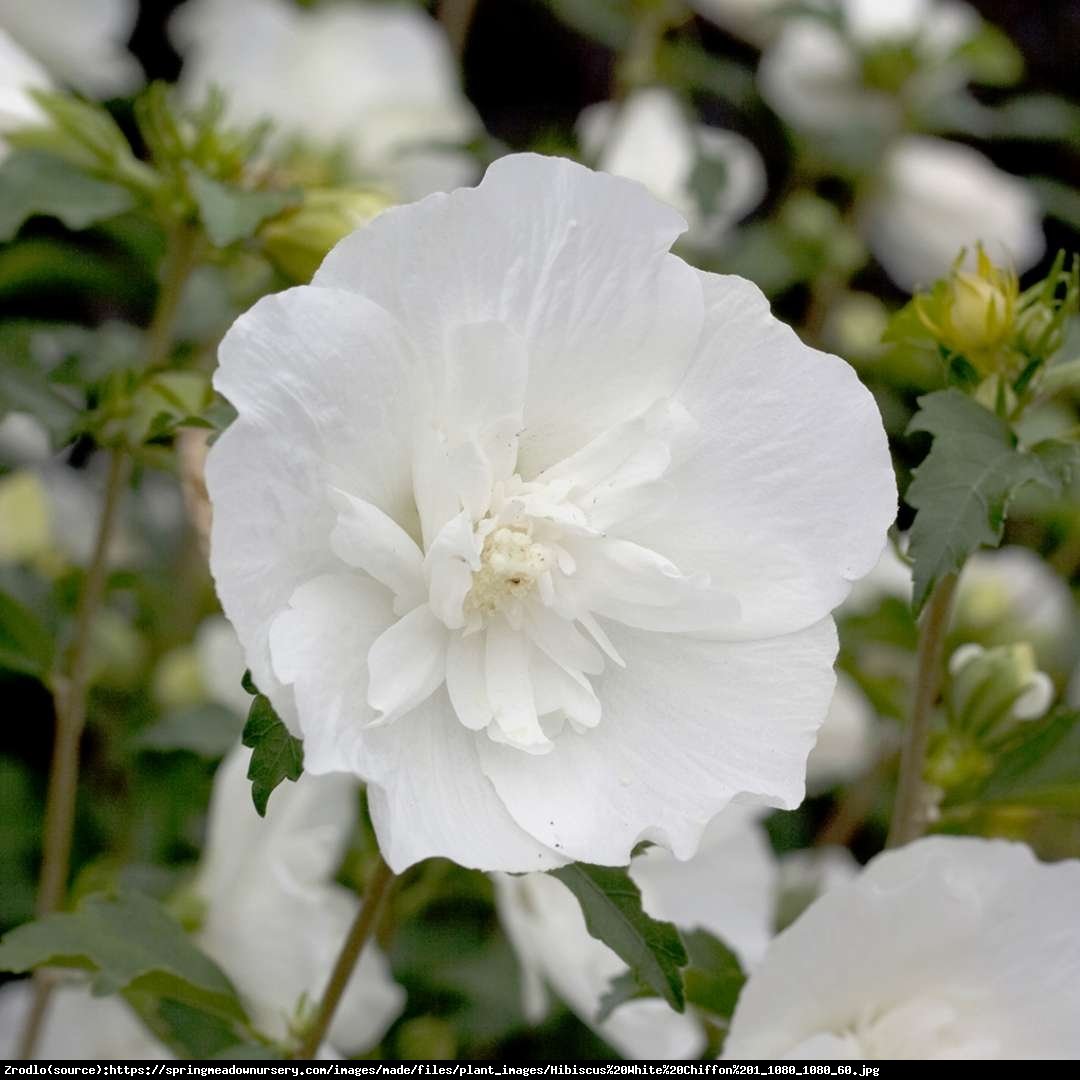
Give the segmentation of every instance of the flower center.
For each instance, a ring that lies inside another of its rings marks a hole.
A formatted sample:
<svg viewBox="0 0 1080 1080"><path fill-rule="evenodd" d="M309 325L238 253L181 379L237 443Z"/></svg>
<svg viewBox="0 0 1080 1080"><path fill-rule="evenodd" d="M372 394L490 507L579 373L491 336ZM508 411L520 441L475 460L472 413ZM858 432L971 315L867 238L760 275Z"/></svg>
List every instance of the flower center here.
<svg viewBox="0 0 1080 1080"><path fill-rule="evenodd" d="M528 530L503 526L495 529L484 540L480 558L480 569L473 573L472 586L465 600L465 611L491 616L512 600L524 598L534 590L538 578L549 569L552 560L547 547L534 541Z"/></svg>

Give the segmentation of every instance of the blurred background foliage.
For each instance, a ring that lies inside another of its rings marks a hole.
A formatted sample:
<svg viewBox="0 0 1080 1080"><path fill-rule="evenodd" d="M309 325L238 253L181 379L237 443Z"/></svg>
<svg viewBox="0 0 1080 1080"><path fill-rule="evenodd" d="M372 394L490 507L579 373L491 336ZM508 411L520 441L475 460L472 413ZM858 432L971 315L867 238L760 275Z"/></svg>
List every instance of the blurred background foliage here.
<svg viewBox="0 0 1080 1080"><path fill-rule="evenodd" d="M92 627L89 704L74 836L71 900L120 885L175 904L201 853L214 768L239 736L246 704L237 671L211 643L221 629L202 539L204 500L197 487L201 434L227 423L229 409L207 388L216 342L235 316L260 295L302 279L318 261L299 239L363 221L392 198L376 184L352 192L349 200L300 194L312 181L331 191L342 175L340 162L293 159L278 178L244 174L256 133L231 136L211 112L180 155L170 143L173 106L153 92L107 99L107 114L131 146L130 189L88 190L63 172L21 176L9 157L0 180L0 411L10 415L0 447L0 684L6 719L0 730L0 933L33 918L53 724L48 675L71 633L106 475L105 446L133 446L131 480L108 564L104 604ZM911 296L870 250L859 222L885 145L861 131L855 139L798 130L765 102L755 75L765 40L678 4L616 0L445 0L427 5L459 49L464 90L483 123L467 147L475 168L506 151L529 149L592 160L580 114L601 101L625 102L645 85L670 87L700 122L741 135L760 154L764 182L758 199L717 237L683 246L698 265L752 277L806 340L848 358L877 396L893 445L902 490L929 445L926 434L905 435L919 395L944 387L949 376L936 353L882 340L883 330ZM539 1027L525 1018L516 956L498 922L488 879L436 860L408 872L379 937L408 996L405 1010L371 1054L383 1057L600 1057L613 1053L578 1017L558 1005ZM1025 265L1024 285L1049 273L1057 250L1080 251L1080 106L1075 97L1080 4L975 0L989 29L969 46L970 81L921 102L902 124L980 150L996 167L1026 180L1041 209L1046 249ZM871 704L876 752L853 769L817 788L798 811L770 815L767 832L776 854L827 843L846 845L863 862L883 846L894 788L896 734L906 712L917 630L903 588L885 585L841 613L841 668ZM1041 564L1032 579L1014 565L988 574L962 605L949 644L1031 645L1060 702L1077 703L1076 589L1080 587L1080 503L1075 483L1057 494L1025 488L1009 516L1004 541ZM1028 736L994 753L1012 754L1012 781L955 765L951 743L931 763L946 792L937 828L1026 838L1044 857L1080 856L1080 753L1073 726L1057 730L1051 717L1039 731L1059 768L1049 777ZM167 31L175 2L142 2L129 46L149 81L175 82L182 62ZM1030 439L1073 431L1078 423L1078 383L1063 388L1022 419ZM173 305L172 337L154 345L161 261L179 258L192 263ZM689 186L705 218L732 181L722 160L702 156ZM339 881L362 887L375 842L361 812ZM893 88L911 57L877 53L862 71L870 86ZM1072 589L1064 617L1024 619L1032 597ZM158 186L141 172L147 161L182 169L174 189ZM1073 318L1059 352L1063 361L1080 357L1080 333ZM84 151L92 117L72 118ZM901 505L900 530L911 525L912 507ZM23 160L50 147L21 146Z"/></svg>

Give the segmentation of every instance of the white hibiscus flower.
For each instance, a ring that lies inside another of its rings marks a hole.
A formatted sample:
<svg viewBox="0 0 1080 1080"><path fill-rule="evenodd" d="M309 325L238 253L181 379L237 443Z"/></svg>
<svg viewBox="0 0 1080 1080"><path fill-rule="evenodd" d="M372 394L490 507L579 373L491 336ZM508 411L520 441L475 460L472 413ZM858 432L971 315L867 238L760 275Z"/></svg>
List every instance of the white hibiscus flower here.
<svg viewBox="0 0 1080 1080"><path fill-rule="evenodd" d="M136 0L0 0L0 31L5 31L58 81L70 84L86 94L103 97L128 91L138 84L142 76L138 63L125 48L137 16ZM0 80L8 74L9 59L0 43Z"/></svg>
<svg viewBox="0 0 1080 1080"><path fill-rule="evenodd" d="M310 1004L319 1000L360 902L334 879L358 811L356 782L351 778L302 776L298 782L284 784L274 792L263 820L254 812L246 771L250 753L238 746L222 763L215 778L204 858L193 891L204 903L204 916L198 936L200 946L214 958L234 983L256 1027L273 1038L285 1040L293 1029L302 997ZM392 980L385 957L374 946L364 950L327 1035L328 1044L345 1055L362 1052L377 1042L404 1006L404 991Z"/></svg>
<svg viewBox="0 0 1080 1080"><path fill-rule="evenodd" d="M239 124L270 119L283 140L301 138L324 150L343 148L357 177L388 185L396 197L413 198L470 181L475 170L469 157L448 147L466 142L480 132L479 120L463 94L452 52L437 22L410 5L331 2L306 11L289 0L190 0L179 9L171 24L172 35L185 60L180 85L187 98L197 104L213 85L224 90L230 117Z"/></svg>
<svg viewBox="0 0 1080 1080"><path fill-rule="evenodd" d="M757 206L765 192L765 167L754 145L736 133L692 121L685 106L671 90L655 87L634 91L623 103L602 102L584 109L576 125L582 148L599 169L642 182L653 194L679 211L688 220L690 241L698 245L716 247L735 224ZM721 175L718 190L699 189L700 170L717 170Z"/></svg>
<svg viewBox="0 0 1080 1080"><path fill-rule="evenodd" d="M35 1058L42 1060L168 1060L173 1056L155 1039L121 997L94 997L86 984L72 980L59 986L52 994L36 1047ZM26 979L0 987L0 1056L9 1061L16 1058L20 1039L33 998L32 980Z"/></svg>
<svg viewBox="0 0 1080 1080"><path fill-rule="evenodd" d="M879 191L869 203L864 223L870 248L893 280L908 291L927 286L948 273L960 250L967 249L969 262L973 264L979 242L995 260L1022 272L1037 263L1045 249L1039 201L1026 181L997 169L984 155L970 147L936 138L910 135L897 141L885 154Z"/></svg>
<svg viewBox="0 0 1080 1080"><path fill-rule="evenodd" d="M500 918L517 951L523 968L526 1011L535 1023L548 1012L545 985L549 985L583 1021L593 1027L616 1051L628 1058L691 1058L700 1054L705 1044L703 1029L692 1013L678 1014L659 998L631 1002L617 1008L603 1023L595 1023L601 1000L612 980L627 969L615 954L588 933L577 899L560 882L546 874L493 875ZM683 929L706 929L732 947L746 966L761 958L771 935L778 868L758 819L761 812L745 806L732 806L716 817L706 830L698 855L682 863L655 846L632 860L629 873L641 890L644 909L655 918L673 921Z"/></svg>
<svg viewBox="0 0 1080 1080"><path fill-rule="evenodd" d="M933 100L966 81L967 69L951 60L955 50L977 32L981 19L969 5L943 0L840 0L832 5L820 4L826 14L809 13L786 20L779 34L762 56L757 76L763 98L792 126L810 131L893 130L899 129L904 102ZM874 56L886 57L876 76ZM902 85L888 86L887 79L902 76Z"/></svg>
<svg viewBox="0 0 1080 1080"><path fill-rule="evenodd" d="M853 883L835 885L774 940L760 966L753 971L739 1001L725 1048L725 1058L1068 1059L1080 1056L1080 978L1080 927L1075 916L1080 902L1080 860L1041 865L1025 845L971 838L935 837L877 856Z"/></svg>
<svg viewBox="0 0 1080 1080"><path fill-rule="evenodd" d="M836 636L829 613L879 556L897 500L884 432L874 401L845 362L805 347L749 281L698 272L668 252L686 222L638 185L558 159L519 154L494 163L481 186L388 211L337 245L310 285L266 298L238 320L222 344L216 384L240 415L211 451L206 472L214 513L210 560L225 611L237 630L256 681L304 743L306 768L315 773L350 771L368 780L373 818L384 854L396 871L433 854L486 870L544 869L568 859L625 865L639 839L655 840L687 859L712 816L743 792L790 809L803 798L805 761L832 695Z"/></svg>

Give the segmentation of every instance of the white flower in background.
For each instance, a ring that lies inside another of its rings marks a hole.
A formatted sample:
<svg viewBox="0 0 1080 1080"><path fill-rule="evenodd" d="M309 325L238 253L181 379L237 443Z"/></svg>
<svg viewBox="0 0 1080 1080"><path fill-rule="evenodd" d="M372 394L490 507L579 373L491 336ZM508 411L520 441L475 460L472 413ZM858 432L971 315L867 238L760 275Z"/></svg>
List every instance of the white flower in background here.
<svg viewBox="0 0 1080 1080"><path fill-rule="evenodd" d="M246 717L250 708L251 698L241 685L245 668L244 653L234 630L223 616L210 616L201 622L195 636L194 647L198 662L199 675L210 700L231 709L239 715Z"/></svg>
<svg viewBox="0 0 1080 1080"><path fill-rule="evenodd" d="M881 187L867 209L865 224L869 246L896 284L910 291L927 286L949 272L960 250L966 248L972 264L980 242L994 260L1022 272L1036 263L1046 249L1038 200L1026 181L997 169L985 156L970 147L940 139L910 135L897 141L887 152L882 171Z"/></svg>
<svg viewBox="0 0 1080 1080"><path fill-rule="evenodd" d="M1050 676L1037 669L1033 648L1027 643L988 650L978 644L968 642L954 650L948 662L955 708L970 721L980 719L979 731L989 731L991 723L1013 719L1021 721L1038 719L1046 713L1055 698L1055 688Z"/></svg>
<svg viewBox="0 0 1080 1080"><path fill-rule="evenodd" d="M756 207L765 193L764 163L752 143L736 133L694 122L683 102L672 91L659 87L636 90L622 103L602 102L584 109L576 125L582 149L598 169L639 181L654 195L675 208L687 219L691 242L714 247L734 225ZM720 174L720 185L713 191L707 174L710 169Z"/></svg>
<svg viewBox="0 0 1080 1080"><path fill-rule="evenodd" d="M179 85L187 98L197 104L215 84L225 92L229 116L239 124L271 119L282 141L299 138L325 150L343 148L357 177L389 185L396 197L413 198L470 181L474 168L467 156L450 148L472 139L480 130L478 118L461 91L458 70L439 24L411 5L331 2L306 11L289 0L189 0L174 15L170 32L185 61Z"/></svg>
<svg viewBox="0 0 1080 1080"><path fill-rule="evenodd" d="M137 17L136 0L0 0L0 31L5 31L58 81L68 83L85 94L102 97L129 91L141 81L142 74L138 64L126 47ZM7 51L0 46L0 81L5 81L10 62Z"/></svg>
<svg viewBox="0 0 1080 1080"><path fill-rule="evenodd" d="M523 969L527 1015L538 1023L548 1011L546 984L552 988L577 1015L625 1058L694 1058L705 1048L704 1032L692 1013L678 1014L660 999L648 999L619 1006L602 1024L595 1023L601 1000L612 980L627 969L615 954L588 933L577 899L557 879L538 873L517 876L494 874L499 917L517 951ZM759 820L760 810L734 805L715 818L706 831L698 854L683 863L655 846L634 859L629 874L641 890L644 909L655 918L672 921L685 930L704 928L735 949L745 967L753 964L763 954L771 935L776 883L776 863Z"/></svg>
<svg viewBox="0 0 1080 1080"><path fill-rule="evenodd" d="M842 0L830 6L821 4L824 14L809 13L787 19L761 59L757 77L763 98L792 126L810 131L849 132L864 128L891 131L899 128L902 111L900 97L927 101L948 92L966 80L966 68L950 60L953 53L979 30L980 16L969 5L943 0ZM887 57L880 74L908 73L902 87L874 86L874 55ZM902 50L911 58L904 61Z"/></svg>
<svg viewBox="0 0 1080 1080"><path fill-rule="evenodd" d="M169 1060L173 1056L152 1035L120 996L96 997L91 994L88 985L72 980L61 985L53 992L36 1048L35 1057L40 1060ZM18 1045L33 998L32 980L24 979L0 987L0 1057L10 1061L16 1058Z"/></svg>
<svg viewBox="0 0 1080 1080"><path fill-rule="evenodd" d="M652 839L688 859L711 817L744 792L790 809L803 798L805 762L832 695L836 637L829 613L878 559L897 495L877 406L846 363L804 346L749 281L697 272L667 250L686 223L638 185L555 158L519 154L494 163L480 186L387 211L338 245L309 285L263 299L234 325L222 344L216 384L240 415L208 455L207 479L214 510L210 561L224 609L239 635L256 682L304 742L306 768L315 773L350 771L368 780L372 815L383 852L396 871L433 854L486 870L539 870L572 859L624 866L638 840Z"/></svg>
<svg viewBox="0 0 1080 1080"><path fill-rule="evenodd" d="M742 991L725 1048L726 1058L1069 1059L1080 1056L1080 978L1080 922L1080 860L1041 865L1025 845L978 838L928 838L876 857L853 883L832 888L776 939Z"/></svg>
<svg viewBox="0 0 1080 1080"><path fill-rule="evenodd" d="M51 89L51 81L47 73L34 59L24 52L0 25L0 161L6 156L9 150L2 136L21 127L39 124L43 119L43 113L28 91ZM3 419L3 428L7 428L12 417L18 414L11 414Z"/></svg>
<svg viewBox="0 0 1080 1080"><path fill-rule="evenodd" d="M875 712L865 695L849 676L839 672L835 692L827 714L807 763L807 785L812 794L820 792L832 786L850 781L862 774L873 763L878 747Z"/></svg>
<svg viewBox="0 0 1080 1080"><path fill-rule="evenodd" d="M334 879L358 811L356 782L348 777L302 776L298 782L281 784L270 800L264 820L253 809L246 770L250 753L238 746L224 759L215 779L203 862L193 890L206 906L198 942L232 980L258 1029L281 1041L288 1038L302 996L309 1005L319 1000L360 901ZM404 1006L404 991L392 980L385 957L374 947L365 949L329 1031L328 1044L343 1054L360 1053L376 1043Z"/></svg>
<svg viewBox="0 0 1080 1080"><path fill-rule="evenodd" d="M781 25L782 12L778 13L786 4L786 0L689 0L690 6L701 15L726 30L748 41L759 45L769 40Z"/></svg>

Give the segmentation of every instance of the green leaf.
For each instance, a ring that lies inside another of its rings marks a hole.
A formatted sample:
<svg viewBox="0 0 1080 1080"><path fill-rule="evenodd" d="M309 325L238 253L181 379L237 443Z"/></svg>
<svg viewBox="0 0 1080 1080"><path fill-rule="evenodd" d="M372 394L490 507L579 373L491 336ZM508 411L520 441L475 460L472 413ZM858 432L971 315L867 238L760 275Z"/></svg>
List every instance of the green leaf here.
<svg viewBox="0 0 1080 1080"><path fill-rule="evenodd" d="M974 796L974 802L1042 807L1080 813L1080 710L1061 708L1040 722L1021 729L1023 740L1002 754L993 771Z"/></svg>
<svg viewBox="0 0 1080 1080"><path fill-rule="evenodd" d="M983 22L976 33L957 49L954 55L965 63L973 81L990 86L1013 86L1022 77L1024 68L1023 56L1005 32L990 23Z"/></svg>
<svg viewBox="0 0 1080 1080"><path fill-rule="evenodd" d="M1047 485L1053 489L1057 495L1064 496L1070 491L1080 475L1080 443L1054 439L1049 439L1036 444L1030 450L1043 466Z"/></svg>
<svg viewBox="0 0 1080 1080"><path fill-rule="evenodd" d="M630 44L634 30L634 22L630 4L625 0L547 0L548 5L560 20L587 37L621 52Z"/></svg>
<svg viewBox="0 0 1080 1080"><path fill-rule="evenodd" d="M0 667L46 681L54 661L54 642L48 630L29 609L5 593L0 593Z"/></svg>
<svg viewBox="0 0 1080 1080"><path fill-rule="evenodd" d="M731 948L706 930L697 929L683 934L689 958L689 965L684 972L687 1000L717 1018L730 1019L746 979L741 963Z"/></svg>
<svg viewBox="0 0 1080 1080"><path fill-rule="evenodd" d="M132 990L170 998L243 1024L247 1018L231 984L216 964L201 952L159 904L138 893L111 897L99 893L86 898L74 912L55 914L12 930L0 942L0 970L22 973L46 964L92 971L91 990L97 996Z"/></svg>
<svg viewBox="0 0 1080 1080"><path fill-rule="evenodd" d="M910 555L914 563L913 609L919 612L937 581L943 576L959 570L968 556L982 545L997 546L1001 540L1008 504L1019 487L1030 481L1046 482L1046 472L1038 458L1018 450L1008 424L956 389L947 389L919 397L920 410L909 424L908 432L924 431L934 436L933 445L924 462L917 468L904 499L918 511L911 530Z"/></svg>
<svg viewBox="0 0 1080 1080"><path fill-rule="evenodd" d="M264 221L299 203L301 199L296 191L248 191L219 182L189 164L186 169L189 186L196 203L208 237L216 247L226 247L240 240L250 238Z"/></svg>
<svg viewBox="0 0 1080 1080"><path fill-rule="evenodd" d="M575 863L549 872L574 893L581 907L589 933L612 949L628 966L631 974L641 986L646 987L665 999L678 1013L685 1010L685 992L680 968L687 963L687 953L673 923L655 920L643 911L640 892L625 868L611 868L582 863Z"/></svg>
<svg viewBox="0 0 1080 1080"><path fill-rule="evenodd" d="M601 997L598 1011L595 1018L596 1023L601 1024L621 1005L632 1001L656 997L652 990L642 986L629 970L611 979L607 989Z"/></svg>
<svg viewBox="0 0 1080 1080"><path fill-rule="evenodd" d="M284 780L297 781L303 770L303 743L291 734L276 713L269 699L259 693L253 700L242 734L242 743L253 751L247 774L248 779L252 781L252 796L255 807L260 816L265 816L268 800L273 790Z"/></svg>
<svg viewBox="0 0 1080 1080"><path fill-rule="evenodd" d="M9 242L26 220L35 215L54 216L70 229L79 230L132 209L136 201L127 189L117 184L96 178L58 157L44 153L26 151L12 154L0 166L0 242Z"/></svg>

